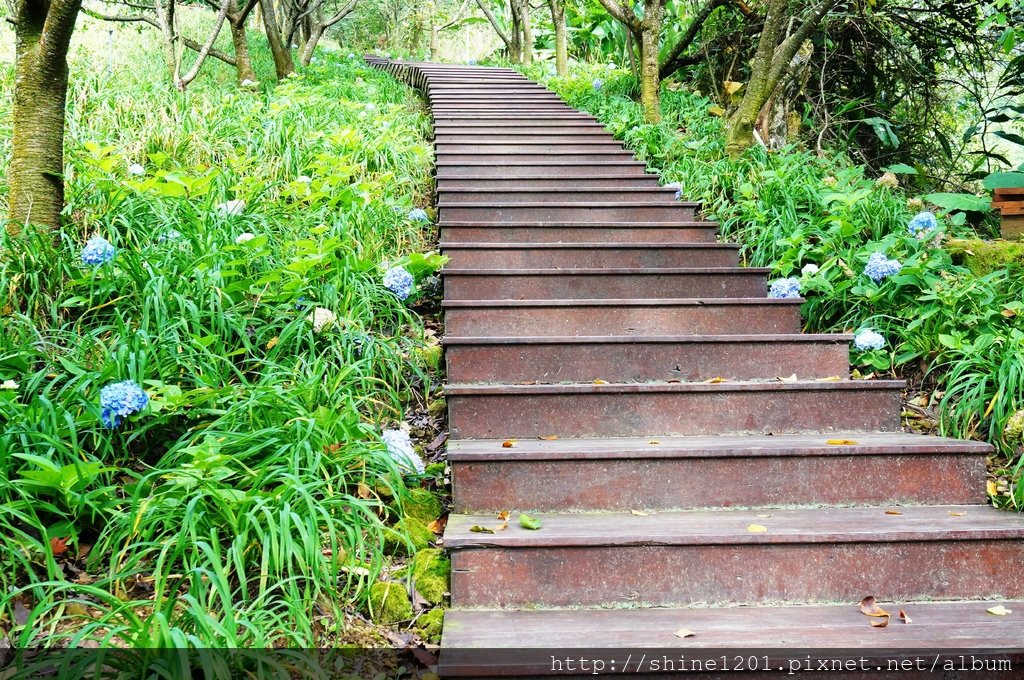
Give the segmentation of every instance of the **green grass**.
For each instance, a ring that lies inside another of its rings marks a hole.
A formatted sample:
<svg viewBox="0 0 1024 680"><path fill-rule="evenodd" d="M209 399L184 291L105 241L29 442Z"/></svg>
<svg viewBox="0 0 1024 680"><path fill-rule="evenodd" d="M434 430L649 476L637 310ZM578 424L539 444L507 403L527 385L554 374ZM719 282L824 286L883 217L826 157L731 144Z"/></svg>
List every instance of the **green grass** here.
<svg viewBox="0 0 1024 680"><path fill-rule="evenodd" d="M554 78L548 65L540 64L524 70L563 96L571 105L593 114L669 182L678 182L686 199L702 201L709 216L720 221L722 239L740 243L746 264L773 268L773 278L798 276L806 301L802 308L807 332L875 330L887 337L886 349L851 353L851 361L863 375L906 376L935 395L940 433L963 438L979 438L993 443L1019 482L1023 466L1018 439L1005 436L1006 421L1024 405L1024 270L1011 265L982 276L957 263L933 237L918 240L907 232L908 221L925 206L901 190L881 185L839 153L823 159L795 145L770 153L757 146L736 162L725 154L722 120L709 112L710 100L686 91L663 91L661 124L643 124L635 80L626 71L580 65L568 79ZM870 254L881 251L904 264L899 273L876 284L862 273ZM965 223L964 215L938 212L940 232L944 235L978 237L975 229ZM994 500L1024 506L1024 485L1017 483L1013 495ZM815 275L800 274L808 263L820 268ZM600 91L591 86L596 75L605 81Z"/></svg>
<svg viewBox="0 0 1024 680"><path fill-rule="evenodd" d="M428 204L432 155L428 121L417 94L380 72L330 54L281 85L240 92L230 69L214 63L185 94L171 90L155 50L141 49L145 38L124 30L110 59L131 69L96 68L88 31L75 48L68 120L68 226L57 234L30 227L20 237L0 240L0 381L13 380L19 387L0 395L0 625L17 645L99 642L118 646L313 647L337 632L346 609L358 608L386 563L384 538L409 483L379 440L381 429L402 423L407 405L432 393L437 377L420 317L381 284L385 267L406 263L421 282L439 263L410 256L430 249L431 227L408 219L410 209ZM131 379L147 389L151 405L115 430L101 425L99 395L104 384ZM92 235L102 235L118 248L113 262L94 268L80 262L81 245ZM8 65L0 73L0 145L9 150L12 73ZM338 321L317 334L307 318L316 306L332 310ZM228 200L245 200L242 215L224 215L216 206ZM269 61L257 44L258 69L268 75ZM126 172L132 162L146 166L143 178ZM256 238L235 243L245 231Z"/></svg>

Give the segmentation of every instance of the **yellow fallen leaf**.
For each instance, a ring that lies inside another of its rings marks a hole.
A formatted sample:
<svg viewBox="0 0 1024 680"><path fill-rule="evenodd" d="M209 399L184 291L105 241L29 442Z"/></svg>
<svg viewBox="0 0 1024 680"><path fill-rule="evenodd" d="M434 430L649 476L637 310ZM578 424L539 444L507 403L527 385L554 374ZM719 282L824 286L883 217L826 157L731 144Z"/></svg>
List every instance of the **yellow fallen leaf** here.
<svg viewBox="0 0 1024 680"><path fill-rule="evenodd" d="M830 439L825 442L829 445L840 446L849 446L856 445L859 443L855 440L843 439Z"/></svg>
<svg viewBox="0 0 1024 680"><path fill-rule="evenodd" d="M593 381L593 384L598 385L605 385L610 384L606 381L602 379L597 379Z"/></svg>
<svg viewBox="0 0 1024 680"><path fill-rule="evenodd" d="M277 345L279 341L279 337L275 336L266 343L266 348L268 351Z"/></svg>
<svg viewBox="0 0 1024 680"><path fill-rule="evenodd" d="M727 379L720 377L714 377L704 381L705 384L717 384L727 382Z"/></svg>
<svg viewBox="0 0 1024 680"><path fill-rule="evenodd" d="M998 616L1005 616L1013 612L1002 605L998 605L987 609L987 613Z"/></svg>
<svg viewBox="0 0 1024 680"><path fill-rule="evenodd" d="M510 516L510 512L508 511L503 511L498 513L497 518L500 520L508 520Z"/></svg>
<svg viewBox="0 0 1024 680"><path fill-rule="evenodd" d="M989 496L996 496L998 492L997 486L995 482L991 480L987 480L987 492Z"/></svg>
<svg viewBox="0 0 1024 680"><path fill-rule="evenodd" d="M631 514L638 516L644 516L644 517L648 516L648 513L638 510L630 510Z"/></svg>
<svg viewBox="0 0 1024 680"><path fill-rule="evenodd" d="M894 510L886 510L885 513L887 515L900 515L904 514L900 511Z"/></svg>
<svg viewBox="0 0 1024 680"><path fill-rule="evenodd" d="M824 377L816 379L817 382L839 382L843 379L839 376L827 376L829 377Z"/></svg>
<svg viewBox="0 0 1024 680"><path fill-rule="evenodd" d="M766 526L759 524L750 524L747 528L748 533L764 533L768 531L768 529Z"/></svg>
<svg viewBox="0 0 1024 680"><path fill-rule="evenodd" d="M692 637L696 635L696 633L688 629L682 628L674 632L676 637L683 638Z"/></svg>
<svg viewBox="0 0 1024 680"><path fill-rule="evenodd" d="M470 527L469 531L475 533L484 533L491 534L496 533L492 529L478 525L474 525Z"/></svg>
<svg viewBox="0 0 1024 680"><path fill-rule="evenodd" d="M967 513L963 511L951 511L950 510L949 515L955 517L961 517L966 515Z"/></svg>
<svg viewBox="0 0 1024 680"><path fill-rule="evenodd" d="M779 377L778 380L784 383L795 383L799 381L798 377L795 373L787 377Z"/></svg>
<svg viewBox="0 0 1024 680"><path fill-rule="evenodd" d="M517 440L512 439L514 440L507 440L502 443L502 447L505 448L512 448L516 446L517 444Z"/></svg>
<svg viewBox="0 0 1024 680"><path fill-rule="evenodd" d="M559 439L560 438L556 435L550 435L546 436L539 436L538 439L546 441L551 441Z"/></svg>

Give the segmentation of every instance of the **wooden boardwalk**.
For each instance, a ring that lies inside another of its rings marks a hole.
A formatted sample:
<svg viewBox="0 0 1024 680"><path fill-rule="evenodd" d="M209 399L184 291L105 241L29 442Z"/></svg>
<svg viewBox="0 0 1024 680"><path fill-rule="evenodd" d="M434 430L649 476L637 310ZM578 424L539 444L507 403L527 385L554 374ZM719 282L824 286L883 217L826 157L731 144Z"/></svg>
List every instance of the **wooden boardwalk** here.
<svg viewBox="0 0 1024 680"><path fill-rule="evenodd" d="M698 204L681 201L595 121L510 69L368 60L425 91L435 118L441 246L451 260L445 269L446 350L455 510L443 539L452 552L452 609L446 613L442 675L547 675L551 670L531 665L519 651L573 648L712 649L888 649L901 658L934 649L1024 652L1024 518L985 505L985 444L901 433L900 382L850 380L847 335L802 335L798 301L766 298L767 270L739 267L737 246L716 242L716 225L703 219ZM876 595L891 612L906 609L914 623L872 627L857 605L866 595ZM498 662L461 652L503 649L512 653ZM518 526L520 511L542 519L539 531ZM985 611L1000 603L1013 612L1001 617ZM496 515L512 512L507 528Z"/></svg>

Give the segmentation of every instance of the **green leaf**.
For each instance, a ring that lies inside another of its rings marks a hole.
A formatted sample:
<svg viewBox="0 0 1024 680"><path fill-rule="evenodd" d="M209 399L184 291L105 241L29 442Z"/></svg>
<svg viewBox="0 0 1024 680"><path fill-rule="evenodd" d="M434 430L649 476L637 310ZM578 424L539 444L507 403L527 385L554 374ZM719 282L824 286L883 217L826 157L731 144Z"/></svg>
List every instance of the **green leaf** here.
<svg viewBox="0 0 1024 680"><path fill-rule="evenodd" d="M520 514L519 519L519 523L522 528L530 530L538 530L541 528L542 524L541 520L533 518L526 514Z"/></svg>
<svg viewBox="0 0 1024 680"><path fill-rule="evenodd" d="M924 196L924 200L949 211L962 211L985 212L990 211L990 200L986 197L979 197L973 194L959 193L935 193Z"/></svg>
<svg viewBox="0 0 1024 680"><path fill-rule="evenodd" d="M993 190L997 188L1009 188L1024 187L1024 172L996 172L988 175L983 182L985 188L989 190Z"/></svg>
<svg viewBox="0 0 1024 680"><path fill-rule="evenodd" d="M906 164L901 163L897 163L884 168L882 170L896 174L918 174L916 168Z"/></svg>

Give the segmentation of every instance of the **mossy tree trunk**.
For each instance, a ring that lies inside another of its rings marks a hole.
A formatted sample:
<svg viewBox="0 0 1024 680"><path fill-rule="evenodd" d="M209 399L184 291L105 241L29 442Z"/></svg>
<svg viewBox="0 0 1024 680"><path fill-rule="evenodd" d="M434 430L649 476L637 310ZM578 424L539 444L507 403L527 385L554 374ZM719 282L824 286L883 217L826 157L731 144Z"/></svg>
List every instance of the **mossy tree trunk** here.
<svg viewBox="0 0 1024 680"><path fill-rule="evenodd" d="M278 79L283 79L295 71L295 67L290 50L283 42L281 32L273 2L273 0L259 0L260 10L265 31L275 65L275 72Z"/></svg>
<svg viewBox="0 0 1024 680"><path fill-rule="evenodd" d="M559 77L566 77L568 74L567 38L566 34L565 13L565 0L549 0L548 4L550 9L554 30L555 38L556 72Z"/></svg>
<svg viewBox="0 0 1024 680"><path fill-rule="evenodd" d="M731 158L739 158L754 142L754 127L763 108L775 91L782 77L790 66L804 42L817 27L828 12L837 4L838 0L822 0L812 8L798 28L782 41L784 27L790 21L787 12L787 0L770 0L757 50L751 64L751 73L745 88L743 97L738 107L728 120L726 134L726 150Z"/></svg>
<svg viewBox="0 0 1024 680"><path fill-rule="evenodd" d="M248 4L243 10L238 7L237 0L222 0L229 3L228 18L235 55L235 61L238 83L248 81L255 82L257 78L252 62L248 44L246 29L246 22L249 12L255 3Z"/></svg>
<svg viewBox="0 0 1024 680"><path fill-rule="evenodd" d="M300 55L300 61L303 66L309 66L318 43L327 30L341 21L355 9L359 0L350 0L341 4L333 15L325 19L322 6L318 6L312 13L303 18L308 21L308 31Z"/></svg>
<svg viewBox="0 0 1024 680"><path fill-rule="evenodd" d="M68 73L67 52L82 0L18 0L15 9L16 55L13 118L12 154L8 170L10 234L16 235L24 224L32 223L58 229L64 202L63 154Z"/></svg>
<svg viewBox="0 0 1024 680"><path fill-rule="evenodd" d="M533 47L534 43L530 15L531 6L529 0L518 0L521 2L519 15L522 35L521 46L521 60L523 64L528 64L532 63L533 57Z"/></svg>
<svg viewBox="0 0 1024 680"><path fill-rule="evenodd" d="M643 17L638 17L627 0L600 0L605 9L632 34L632 39L640 46L640 57L639 74L641 90L641 103L646 121L652 123L660 121L660 61L661 33L664 14L664 0L644 0Z"/></svg>

